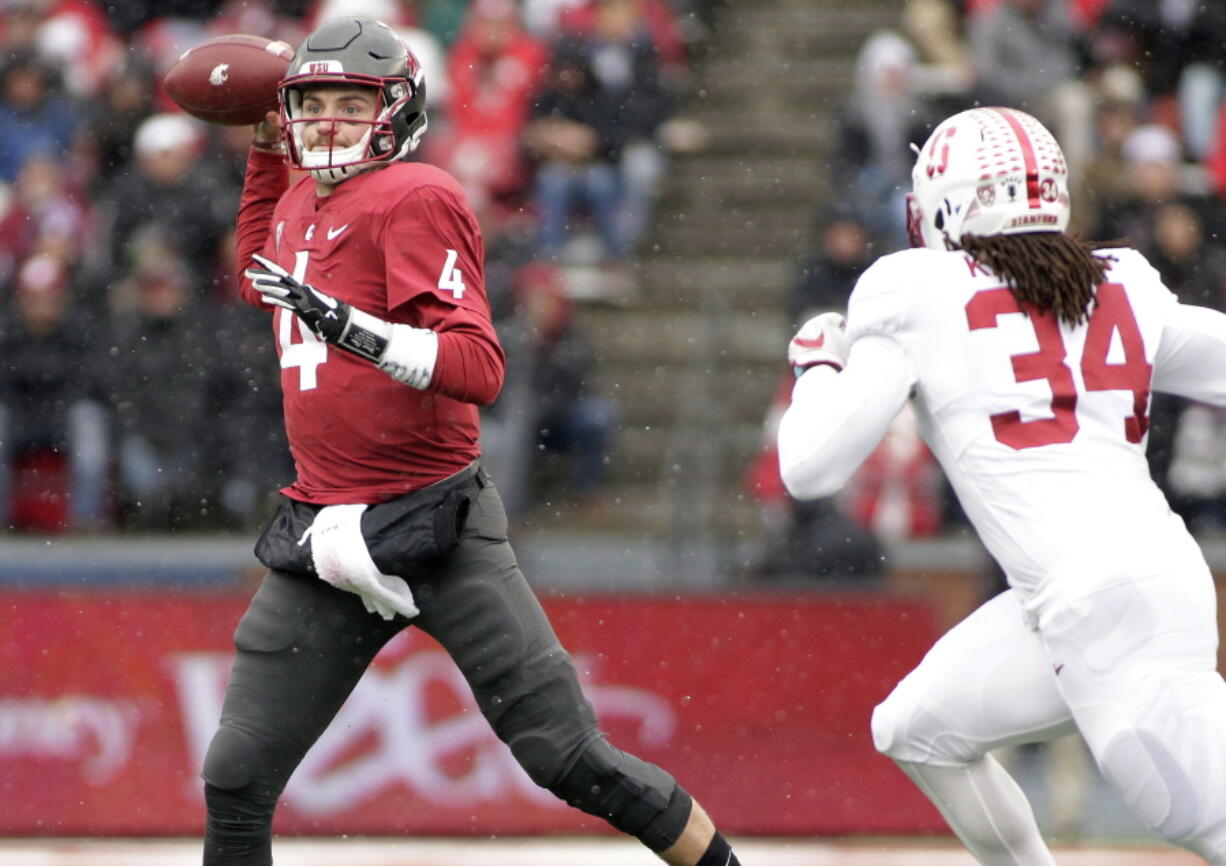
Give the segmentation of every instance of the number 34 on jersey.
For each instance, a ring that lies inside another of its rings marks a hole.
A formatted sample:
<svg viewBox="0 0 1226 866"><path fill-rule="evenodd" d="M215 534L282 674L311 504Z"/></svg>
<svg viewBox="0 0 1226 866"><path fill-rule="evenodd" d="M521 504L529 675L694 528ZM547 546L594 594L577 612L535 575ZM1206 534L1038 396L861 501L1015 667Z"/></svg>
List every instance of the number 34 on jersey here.
<svg viewBox="0 0 1226 866"><path fill-rule="evenodd" d="M976 292L966 304L967 325L971 331L996 328L1002 315L1025 312L1038 343L1037 351L1010 355L1014 377L1018 383L1045 380L1051 388L1051 417L1023 420L1019 410L998 412L989 417L997 440L1017 450L1072 441L1080 429L1077 413L1079 395L1065 344L1056 317L1019 304L1009 289L1003 287ZM1122 431L1128 442L1141 443L1148 428L1148 407L1153 368L1146 358L1141 332L1122 284L1104 283L1097 288L1097 303L1091 309L1086 327L1085 344L1079 364L1085 391L1129 391L1132 395L1132 412L1122 419ZM1114 337L1122 352L1122 360L1108 361Z"/></svg>

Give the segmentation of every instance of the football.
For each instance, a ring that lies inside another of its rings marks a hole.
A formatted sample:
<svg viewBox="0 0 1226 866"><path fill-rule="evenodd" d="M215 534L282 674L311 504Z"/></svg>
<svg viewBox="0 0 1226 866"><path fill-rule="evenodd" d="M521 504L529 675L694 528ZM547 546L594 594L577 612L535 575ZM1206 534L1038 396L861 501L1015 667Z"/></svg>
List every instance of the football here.
<svg viewBox="0 0 1226 866"><path fill-rule="evenodd" d="M287 43L253 35L232 34L212 38L186 51L169 69L163 80L166 93L189 114L204 121L228 125L250 125L262 121L267 111L277 109L277 84L284 77L294 51Z"/></svg>

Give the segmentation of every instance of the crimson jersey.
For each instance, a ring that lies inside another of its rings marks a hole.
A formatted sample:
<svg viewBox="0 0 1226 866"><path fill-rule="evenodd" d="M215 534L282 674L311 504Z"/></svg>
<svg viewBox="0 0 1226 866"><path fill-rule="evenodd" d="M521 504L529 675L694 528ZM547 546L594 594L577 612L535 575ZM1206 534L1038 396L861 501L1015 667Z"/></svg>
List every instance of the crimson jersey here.
<svg viewBox="0 0 1226 866"><path fill-rule="evenodd" d="M280 157L252 150L237 223L239 272L259 253L273 260L303 282L378 318L436 331L439 345L433 379L426 390L417 390L395 380L364 359L322 342L292 311L267 306L245 278L239 279L243 298L270 312L280 361L286 429L298 479L281 491L289 497L317 504L376 503L428 485L456 473L479 455L478 405L492 402L501 386L505 359L493 328L483 282L483 247L479 229L459 184L444 171L425 164L400 162L355 176L336 186L330 196L318 198L314 181L306 177L286 190L288 172Z"/></svg>

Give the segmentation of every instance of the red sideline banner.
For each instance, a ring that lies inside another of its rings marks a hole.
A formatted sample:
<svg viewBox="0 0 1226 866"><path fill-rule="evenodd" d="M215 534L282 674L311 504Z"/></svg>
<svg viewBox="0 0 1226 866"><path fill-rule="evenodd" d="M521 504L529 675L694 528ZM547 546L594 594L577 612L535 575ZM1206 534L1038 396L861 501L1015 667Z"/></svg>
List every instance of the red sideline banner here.
<svg viewBox="0 0 1226 866"><path fill-rule="evenodd" d="M874 753L868 726L871 709L918 660L937 634L932 615L919 601L870 596L546 597L545 606L580 671L589 695L613 743L665 768L702 801L727 832L742 834L837 834L943 832L942 820L890 761ZM0 592L0 835L193 835L201 833L204 810L198 771L217 722L232 655L231 633L245 607L246 597L138 593L71 593ZM561 803L532 783L481 718L464 682L438 644L410 628L382 651L338 717L291 779L278 814L277 832L288 834L503 834L603 832L606 826Z"/></svg>

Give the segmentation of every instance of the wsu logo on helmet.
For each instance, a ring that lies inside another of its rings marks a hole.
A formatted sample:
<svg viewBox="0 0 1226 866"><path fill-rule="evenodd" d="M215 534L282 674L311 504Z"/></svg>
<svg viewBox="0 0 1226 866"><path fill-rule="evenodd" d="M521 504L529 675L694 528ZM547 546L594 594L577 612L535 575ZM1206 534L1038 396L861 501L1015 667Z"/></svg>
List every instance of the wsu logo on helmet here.
<svg viewBox="0 0 1226 866"><path fill-rule="evenodd" d="M340 74L344 72L342 63L338 60L332 59L327 60L309 61L305 66L304 73L308 75L317 75Z"/></svg>

